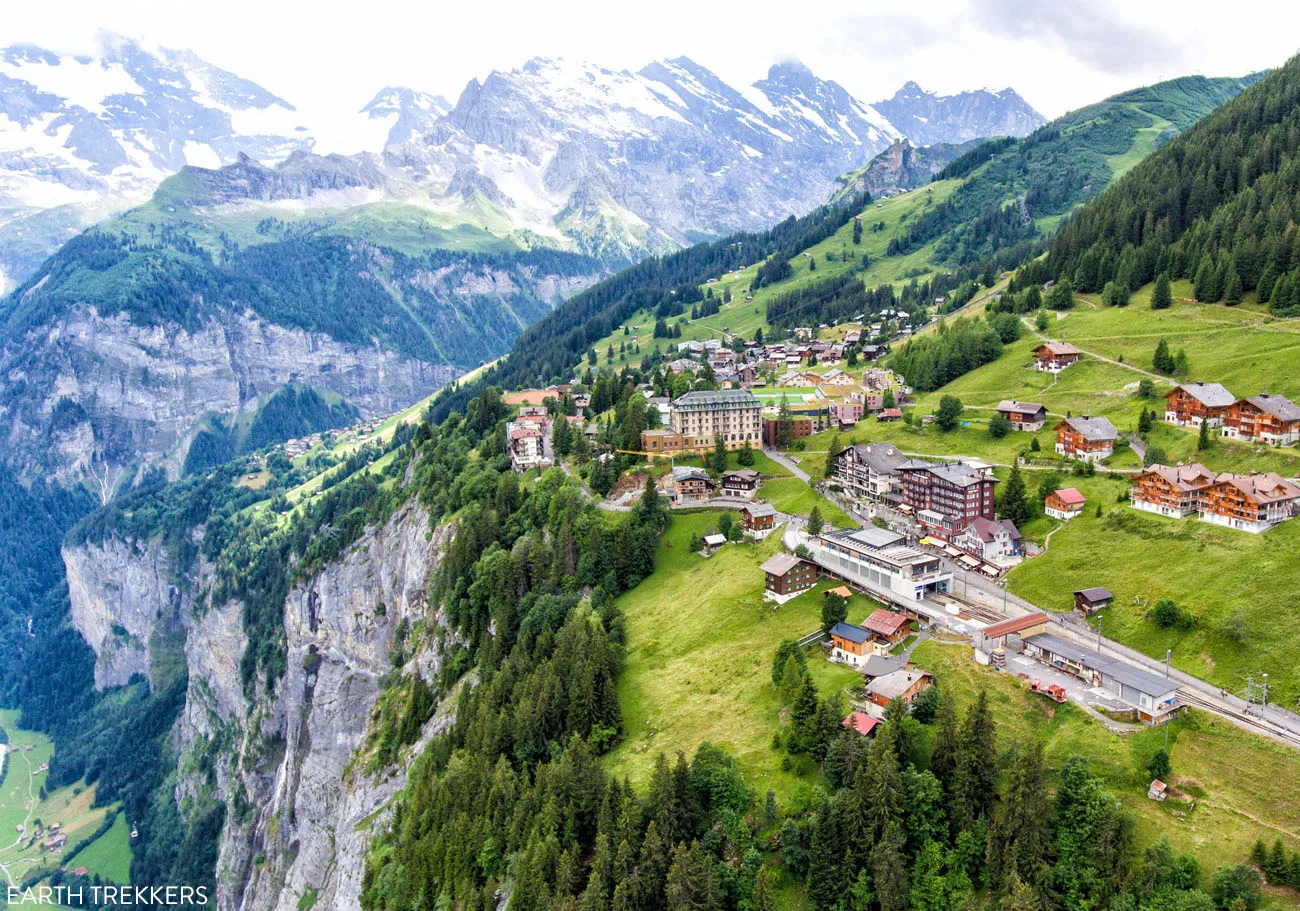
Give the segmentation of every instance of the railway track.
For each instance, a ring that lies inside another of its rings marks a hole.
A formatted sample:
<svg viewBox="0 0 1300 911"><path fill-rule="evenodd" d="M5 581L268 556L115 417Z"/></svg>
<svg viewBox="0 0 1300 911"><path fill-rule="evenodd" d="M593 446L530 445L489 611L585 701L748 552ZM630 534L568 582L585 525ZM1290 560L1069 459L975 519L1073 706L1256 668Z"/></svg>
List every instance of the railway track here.
<svg viewBox="0 0 1300 911"><path fill-rule="evenodd" d="M953 604L957 606L960 615L987 623L994 623L1008 619L1008 615L1003 614L1000 610L949 594L931 596L934 601L944 604Z"/></svg>
<svg viewBox="0 0 1300 911"><path fill-rule="evenodd" d="M1196 692L1182 687L1178 692L1178 698L1183 704L1204 710L1228 719L1237 725L1254 729L1295 747L1300 747L1300 735L1267 720L1226 708L1213 702Z"/></svg>

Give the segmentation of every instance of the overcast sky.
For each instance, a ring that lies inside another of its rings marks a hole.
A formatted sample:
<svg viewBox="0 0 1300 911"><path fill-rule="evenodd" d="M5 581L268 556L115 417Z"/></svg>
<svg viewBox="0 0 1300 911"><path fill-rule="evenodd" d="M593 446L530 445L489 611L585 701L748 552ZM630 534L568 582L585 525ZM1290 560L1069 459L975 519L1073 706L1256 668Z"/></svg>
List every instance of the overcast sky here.
<svg viewBox="0 0 1300 911"><path fill-rule="evenodd" d="M191 49L211 62L263 85L298 106L309 123L340 109L355 111L383 85L404 85L445 94L453 103L468 80L518 66L532 56L565 56L634 71L653 59L686 54L736 86L761 78L774 61L795 58L869 102L888 96L908 79L945 94L969 88L1012 86L1049 118L1127 88L1187 74L1236 75L1281 64L1300 47L1300 4L1291 0L1236 0L1229 4L1204 0L920 0L916 2L857 0L711 2L707 0L662 0L638 5L600 0L470 0L466 2L288 4L274 0L226 0L215 5L152 0L61 0L57 3L11 3L0 21L0 44L28 41L62 51L91 49L97 29L106 29L161 46Z"/></svg>

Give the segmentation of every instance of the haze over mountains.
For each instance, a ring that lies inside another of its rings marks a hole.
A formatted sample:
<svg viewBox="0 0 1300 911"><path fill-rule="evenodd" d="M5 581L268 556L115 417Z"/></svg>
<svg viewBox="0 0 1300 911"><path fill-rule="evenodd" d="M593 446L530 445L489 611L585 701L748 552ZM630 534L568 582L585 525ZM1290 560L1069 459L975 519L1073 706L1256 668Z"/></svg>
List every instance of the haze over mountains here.
<svg viewBox="0 0 1300 911"><path fill-rule="evenodd" d="M618 263L733 230L756 228L810 208L823 200L835 177L861 165L902 136L919 145L1030 131L1044 121L1014 92L967 92L947 98L926 93L910 83L891 99L873 107L797 63L779 63L757 84L737 90L686 57L654 62L637 73L542 57L467 85L456 103L412 88L385 86L347 122L361 153L324 159L301 154L320 150L316 133L285 98L184 51L147 49L127 39L108 35L97 57L63 56L25 44L0 50L0 227L0 291L30 276L45 256L87 225L148 198L161 180L184 167L217 169L247 158L272 166L294 156L293 170L332 174L301 182L295 191L248 196L252 202L330 208L393 198L421 206L449 225L472 224L528 246L558 246ZM235 171L211 181L228 181L227 202L239 199L243 175ZM322 195L321 189L356 190L351 196Z"/></svg>

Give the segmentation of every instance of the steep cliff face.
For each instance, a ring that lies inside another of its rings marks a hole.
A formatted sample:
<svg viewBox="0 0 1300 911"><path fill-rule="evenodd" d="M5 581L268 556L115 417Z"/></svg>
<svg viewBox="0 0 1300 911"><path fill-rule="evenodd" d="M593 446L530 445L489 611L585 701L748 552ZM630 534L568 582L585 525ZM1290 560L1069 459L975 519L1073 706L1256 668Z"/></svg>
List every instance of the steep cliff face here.
<svg viewBox="0 0 1300 911"><path fill-rule="evenodd" d="M6 460L22 473L72 483L88 481L107 494L117 487L132 464L162 464L171 478L178 476L197 424L206 415L245 411L288 382L300 382L339 394L369 416L394 412L437 390L458 372L455 367L403 357L377 346L362 347L339 342L327 335L279 326L244 312L206 321L192 332L170 324L139 325L123 314L105 315L88 306L76 308L0 348L0 376L6 377L9 394L0 397L0 433L9 452Z"/></svg>
<svg viewBox="0 0 1300 911"><path fill-rule="evenodd" d="M442 621L428 600L429 579L454 531L451 526L432 526L424 508L409 502L381 527L370 530L335 561L292 590L283 608L289 670L272 691L245 698L238 665L245 644L240 603L209 604L188 594L206 590L207 569L199 567L193 577L174 585L171 557L157 546L118 541L64 550L72 591L73 623L99 655L96 683L110 686L134 672L152 672L149 649L138 645L160 634L158 621L174 615L184 630L184 650L189 672L188 692L175 737L180 757L176 797L179 802L204 790L193 759L206 753L217 769L215 796L229 807L217 868L217 907L226 911L292 910L305 895L314 895L316 909L358 908L365 852L372 827L386 818L386 805L406 783L403 764L368 775L351 763L362 742L383 675L393 670L391 652L399 626L416 631L407 644L404 670L435 679L443 656L435 643ZM421 742L450 723L444 712L427 723Z"/></svg>

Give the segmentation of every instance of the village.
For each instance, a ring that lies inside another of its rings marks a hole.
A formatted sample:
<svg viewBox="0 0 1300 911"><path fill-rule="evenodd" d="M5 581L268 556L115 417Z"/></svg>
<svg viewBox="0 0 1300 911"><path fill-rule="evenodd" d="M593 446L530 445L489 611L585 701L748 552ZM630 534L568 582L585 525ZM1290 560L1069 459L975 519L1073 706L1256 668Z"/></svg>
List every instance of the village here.
<svg viewBox="0 0 1300 911"><path fill-rule="evenodd" d="M861 673L844 725L868 736L894 698L910 702L931 684L934 674L912 662L906 643L920 636L968 642L974 662L997 673L1014 674L1047 699L1074 702L1110 728L1164 724L1188 704L1204 707L1215 694L1130 649L1121 650L1088 626L1115 598L1102 577L1089 587L1062 592L1072 610L1048 612L1008 595L1006 573L1043 550L999 511L999 465L976 457L920 457L889 441L847 442L825 452L825 475L805 478L827 509L839 510L849 521L839 528L803 512L782 510L763 495L768 481L752 461L754 452L792 465L800 460L802 440L855 435L905 418L914 397L903 379L877 363L890 349L872 327L798 329L786 343L695 341L681 342L664 372L691 382L678 396L658 395L650 383L640 389L654 423L641 432L639 449L617 451L645 461L620 479L603 506L628 509L649 478L675 510L735 510L736 521L695 541L703 560L738 541L760 542L779 530L783 549L762 563L763 595L776 608L826 582L825 596L863 595L878 607L861 623L839 622L804 641L823 650L827 661ZM1108 464L1127 437L1107 416L1054 414L1042 403L1005 399L992 409L1021 434L1051 433L1056 463L1078 474L1106 470L1128 481L1127 509L1169 517L1190 518L1248 533L1263 533L1300 512L1300 485L1276 472L1214 472L1195 462L1111 469ZM1163 424L1181 430L1276 447L1300 442L1300 409L1282 396L1267 393L1239 398L1217 383L1186 382L1164 392ZM587 439L596 460L614 458L600 414L589 414L590 393L577 376L574 382L506 397L518 410L507 430L507 452L518 473L564 463L550 444L556 420ZM1092 506L1078 486L1063 484L1044 495L1041 513L1060 528ZM1072 343L1043 342L1026 368L1060 378L1085 357ZM712 470L711 452L741 455L741 467ZM1298 743L1297 734L1274 726L1273 735ZM914 425L928 428L936 415L916 414ZM1230 695L1221 691L1216 710L1229 711ZM1249 717L1254 707L1248 703L1230 710ZM1027 470L1040 468L1022 455L1017 461Z"/></svg>

